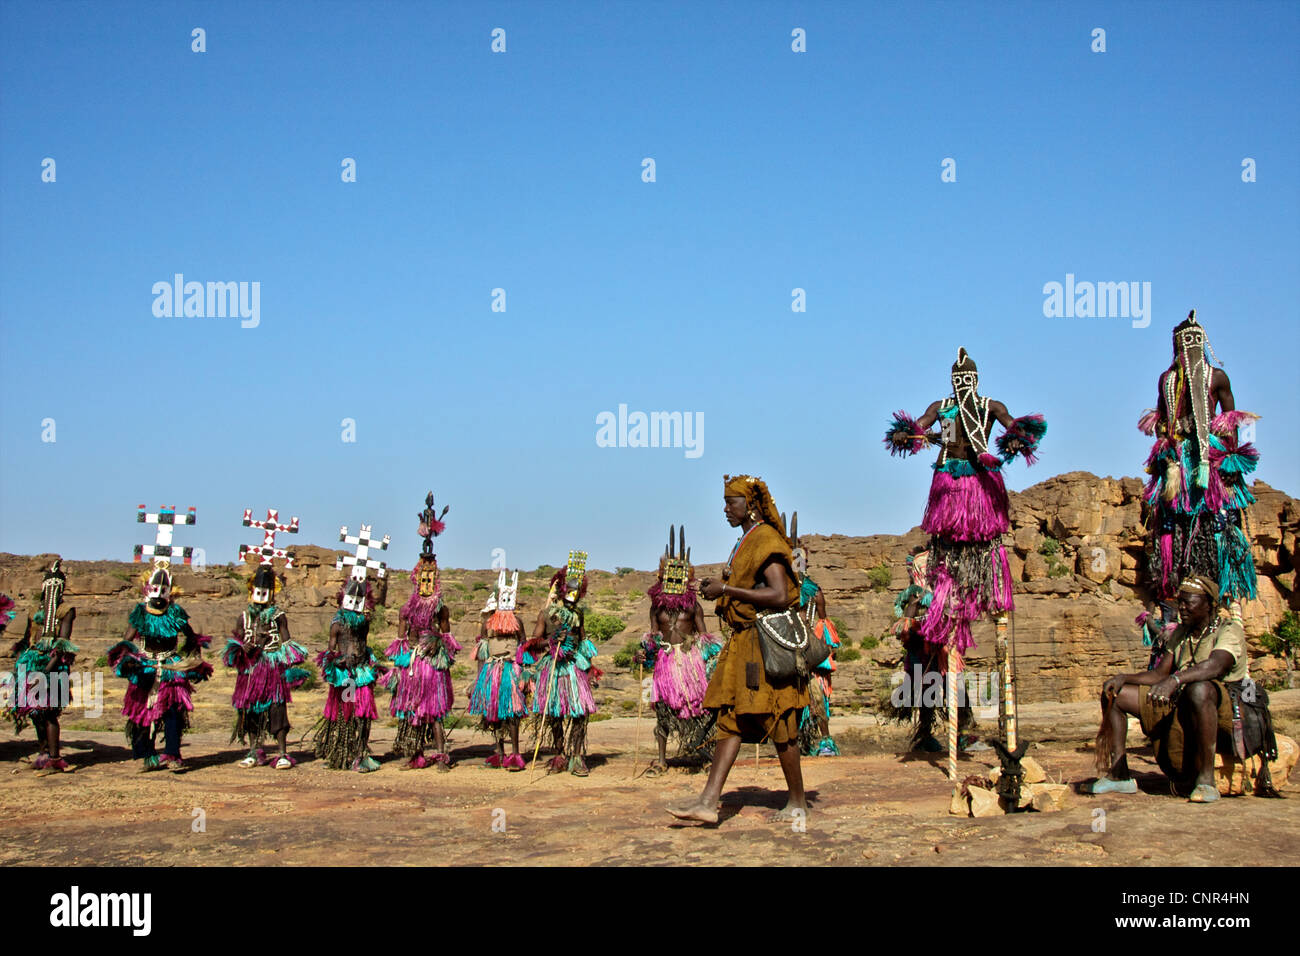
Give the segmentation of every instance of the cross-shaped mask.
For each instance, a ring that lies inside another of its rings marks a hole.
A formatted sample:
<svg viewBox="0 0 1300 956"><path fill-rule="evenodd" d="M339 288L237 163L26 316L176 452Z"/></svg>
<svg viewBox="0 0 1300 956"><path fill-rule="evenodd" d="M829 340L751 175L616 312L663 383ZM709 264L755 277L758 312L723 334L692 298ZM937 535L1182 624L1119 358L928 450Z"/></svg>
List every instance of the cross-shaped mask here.
<svg viewBox="0 0 1300 956"><path fill-rule="evenodd" d="M261 565L272 565L274 557L284 559L286 568L294 567L292 551L275 547L275 540L277 533L299 533L299 517L293 516L289 524L281 524L278 519L278 509L268 509L266 520L253 520L251 509L244 509L242 522L243 526L263 530L264 538L261 548L241 543L239 551L239 561L243 562L249 553L259 555Z"/></svg>
<svg viewBox="0 0 1300 956"><path fill-rule="evenodd" d="M154 545L136 545L133 550L133 561L139 563L144 556L149 556L157 566L169 566L172 558L180 557L187 566L191 563L193 548L172 546L173 529L177 525L194 525L196 521L196 508L190 507L184 515L177 515L175 506L160 508L158 513L147 513L145 505L140 504L137 511L137 522L157 525L156 539Z"/></svg>

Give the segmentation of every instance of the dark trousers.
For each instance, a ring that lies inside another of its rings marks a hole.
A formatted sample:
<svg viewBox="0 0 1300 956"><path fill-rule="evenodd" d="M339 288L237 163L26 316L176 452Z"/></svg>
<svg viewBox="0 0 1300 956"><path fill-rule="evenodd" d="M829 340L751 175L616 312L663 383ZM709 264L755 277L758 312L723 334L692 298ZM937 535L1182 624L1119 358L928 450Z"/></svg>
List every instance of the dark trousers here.
<svg viewBox="0 0 1300 956"><path fill-rule="evenodd" d="M184 709L178 706L169 709L153 727L141 727L137 729L132 744L132 753L134 758L147 758L156 754L155 738L158 725L162 726L164 737L164 754L175 757L180 757L180 744L185 715Z"/></svg>

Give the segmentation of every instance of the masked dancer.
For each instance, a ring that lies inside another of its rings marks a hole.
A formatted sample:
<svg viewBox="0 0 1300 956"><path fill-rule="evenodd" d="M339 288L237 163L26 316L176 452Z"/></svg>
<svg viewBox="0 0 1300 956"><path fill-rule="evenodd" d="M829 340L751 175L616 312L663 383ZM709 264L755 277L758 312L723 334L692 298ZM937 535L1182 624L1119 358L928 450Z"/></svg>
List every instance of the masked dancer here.
<svg viewBox="0 0 1300 956"><path fill-rule="evenodd" d="M657 579L648 592L651 601L649 630L633 658L651 669L650 698L656 713L655 736L659 754L646 773L651 777L667 772L667 745L670 738L677 738L679 756L698 755L710 760L712 746L705 740L712 723L703 701L722 642L706 630L704 612L697 598L697 589L683 525L678 533L671 525L667 546L660 560Z"/></svg>
<svg viewBox="0 0 1300 956"><path fill-rule="evenodd" d="M1227 372L1211 365L1212 348L1194 310L1173 331L1173 363L1159 376L1157 408L1145 411L1138 428L1156 438L1145 467L1150 476L1144 492L1149 527L1148 570L1152 590L1162 602L1172 603L1184 577L1200 574L1217 582L1220 600L1240 622L1240 601L1256 598L1256 574L1249 541L1243 530L1243 515L1255 499L1245 480L1255 470L1259 455L1249 439L1258 416L1237 409Z"/></svg>
<svg viewBox="0 0 1300 956"><path fill-rule="evenodd" d="M42 581L40 606L28 617L24 635L12 648L17 658L12 686L15 732L20 733L29 720L35 728L39 751L32 764L35 769L68 772L74 769L60 754L60 711L71 702L69 675L78 648L70 641L76 614L75 608L62 602L67 579L57 558L46 572Z"/></svg>
<svg viewBox="0 0 1300 956"><path fill-rule="evenodd" d="M525 770L526 764L519 747L519 722L527 713L524 671L524 622L517 612L518 572L514 572L508 584L505 569L500 569L496 586L483 609L475 654L479 667L477 677L471 692L468 713L481 719L481 728L493 736L494 753L486 759L486 766L515 772ZM511 746L511 754L506 753L507 738Z"/></svg>
<svg viewBox="0 0 1300 956"><path fill-rule="evenodd" d="M590 773L585 760L588 720L598 710L592 692L602 672L595 666L597 647L586 637L583 610L578 605L587 592L586 552L571 551L566 566L553 574L547 605L541 610L533 632L531 648L538 661L535 693L530 712L544 722L538 725L539 745L543 727L549 729L555 754L548 766L548 773L568 771L583 778Z"/></svg>

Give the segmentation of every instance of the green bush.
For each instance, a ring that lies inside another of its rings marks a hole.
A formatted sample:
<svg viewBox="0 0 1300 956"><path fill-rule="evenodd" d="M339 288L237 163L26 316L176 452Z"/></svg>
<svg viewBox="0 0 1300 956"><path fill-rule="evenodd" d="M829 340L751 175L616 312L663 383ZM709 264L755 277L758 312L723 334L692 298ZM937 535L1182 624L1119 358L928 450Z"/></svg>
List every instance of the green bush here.
<svg viewBox="0 0 1300 956"><path fill-rule="evenodd" d="M587 638L597 644L603 643L622 631L626 627L626 623L620 618L614 615L596 612L585 614L584 622Z"/></svg>
<svg viewBox="0 0 1300 956"><path fill-rule="evenodd" d="M544 575L549 576L553 574L556 569L555 567L548 564L543 564L538 566L535 573L539 575Z"/></svg>
<svg viewBox="0 0 1300 956"><path fill-rule="evenodd" d="M1068 566L1060 563L1056 563L1049 568L1049 577L1054 578L1060 578L1068 576L1072 573Z"/></svg>
<svg viewBox="0 0 1300 956"><path fill-rule="evenodd" d="M624 576L627 574L631 573L636 569L629 567L617 567L616 570L616 574L620 577Z"/></svg>
<svg viewBox="0 0 1300 956"><path fill-rule="evenodd" d="M641 640L628 640L623 647L614 653L612 660L615 667L630 669L636 665L633 656L638 648L641 646Z"/></svg>
<svg viewBox="0 0 1300 956"><path fill-rule="evenodd" d="M892 579L892 573L889 567L886 563L882 562L869 570L867 576L872 589L878 591L886 589L889 585Z"/></svg>
<svg viewBox="0 0 1300 956"><path fill-rule="evenodd" d="M472 589L474 591L485 591L489 590L489 583L482 581L478 581L473 584Z"/></svg>
<svg viewBox="0 0 1300 956"><path fill-rule="evenodd" d="M878 637L868 636L861 639L860 646L864 649L873 649L879 646L880 640Z"/></svg>
<svg viewBox="0 0 1300 956"><path fill-rule="evenodd" d="M630 589L626 596L629 601L640 601L645 595L642 591L635 589Z"/></svg>
<svg viewBox="0 0 1300 956"><path fill-rule="evenodd" d="M861 652L855 648L844 647L835 654L837 662L846 662L855 661L861 658Z"/></svg>
<svg viewBox="0 0 1300 956"><path fill-rule="evenodd" d="M530 585L521 585L518 590L519 595L532 595L536 593L537 589Z"/></svg>
<svg viewBox="0 0 1300 956"><path fill-rule="evenodd" d="M108 661L106 655L100 655L95 661L94 666L97 668L104 668L108 666Z"/></svg>
<svg viewBox="0 0 1300 956"><path fill-rule="evenodd" d="M1057 540L1049 536L1045 538L1040 544L1038 551L1041 555L1048 557L1059 554L1061 549L1060 544Z"/></svg>
<svg viewBox="0 0 1300 956"><path fill-rule="evenodd" d="M846 642L850 639L849 630L842 618L831 616L830 619L842 641Z"/></svg>
<svg viewBox="0 0 1300 956"><path fill-rule="evenodd" d="M1271 633L1261 635L1260 642L1268 652L1282 659L1286 667L1286 677L1278 682L1283 686L1277 688L1269 687L1265 689L1283 689L1291 686L1295 669L1295 657L1300 648L1300 617L1293 611L1287 611Z"/></svg>
<svg viewBox="0 0 1300 956"><path fill-rule="evenodd" d="M600 589L596 592L596 597L611 597L617 595L617 591L611 586L607 586Z"/></svg>

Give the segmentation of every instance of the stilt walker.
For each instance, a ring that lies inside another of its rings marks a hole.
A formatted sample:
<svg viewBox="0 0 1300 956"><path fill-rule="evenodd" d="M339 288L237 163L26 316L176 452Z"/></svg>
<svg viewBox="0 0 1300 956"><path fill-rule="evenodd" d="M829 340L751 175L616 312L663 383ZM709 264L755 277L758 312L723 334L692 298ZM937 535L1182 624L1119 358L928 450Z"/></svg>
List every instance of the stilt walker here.
<svg viewBox="0 0 1300 956"><path fill-rule="evenodd" d="M1256 598L1256 575L1250 541L1244 532L1245 514L1255 499L1245 480L1255 469L1260 456L1251 441L1257 415L1236 409L1231 383L1224 369L1210 365L1214 351L1194 310L1173 330L1173 363L1159 376L1157 408L1146 410L1137 426L1155 439L1145 467L1150 477L1144 492L1150 534L1147 558L1149 585L1160 601L1171 607L1183 580L1199 574L1219 583L1219 600L1240 624L1241 601Z"/></svg>
<svg viewBox="0 0 1300 956"><path fill-rule="evenodd" d="M958 678L962 657L975 645L970 625L988 613L1002 618L1013 609L1011 574L1002 537L1010 531L1009 502L1000 470L1020 453L1031 466L1047 427L1041 414L1013 418L1003 404L978 394L978 374L974 360L961 348L951 371L952 397L932 403L919 420L897 411L883 440L893 455L908 456L936 443L940 446L921 529L930 535L928 580L933 596L920 631L927 643L946 648L949 755L949 777L954 791L953 810L958 811L961 785L957 769ZM997 455L990 452L990 431L995 420L1006 429L996 442ZM936 435L928 430L937 422L942 430ZM1006 731L1014 736L1014 718Z"/></svg>

